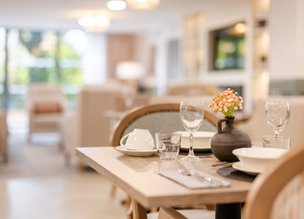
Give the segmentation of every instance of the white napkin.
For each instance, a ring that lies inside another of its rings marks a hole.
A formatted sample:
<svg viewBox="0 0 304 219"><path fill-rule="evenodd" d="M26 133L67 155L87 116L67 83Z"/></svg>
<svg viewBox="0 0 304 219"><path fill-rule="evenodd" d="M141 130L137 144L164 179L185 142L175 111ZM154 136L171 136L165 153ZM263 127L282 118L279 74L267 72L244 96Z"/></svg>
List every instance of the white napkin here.
<svg viewBox="0 0 304 219"><path fill-rule="evenodd" d="M225 187L229 187L231 185L229 181L224 180L210 174L197 171L192 175L185 175L175 170L160 170L159 174L176 182L190 189L211 188Z"/></svg>

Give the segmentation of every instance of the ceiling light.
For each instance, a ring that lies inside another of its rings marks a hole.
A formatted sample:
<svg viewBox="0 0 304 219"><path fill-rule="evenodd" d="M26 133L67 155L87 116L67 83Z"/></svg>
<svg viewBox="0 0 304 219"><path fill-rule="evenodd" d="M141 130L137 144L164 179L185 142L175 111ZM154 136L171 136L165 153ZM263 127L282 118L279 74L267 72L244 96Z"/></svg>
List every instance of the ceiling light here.
<svg viewBox="0 0 304 219"><path fill-rule="evenodd" d="M107 2L107 6L110 10L117 11L121 11L125 9L126 7L126 2L123 0L111 0Z"/></svg>
<svg viewBox="0 0 304 219"><path fill-rule="evenodd" d="M110 24L110 19L107 17L103 15L83 15L78 21L78 22L86 31L91 32L101 32L105 31L109 28Z"/></svg>
<svg viewBox="0 0 304 219"><path fill-rule="evenodd" d="M138 9L152 9L159 5L160 0L126 0L129 7L130 6L131 8Z"/></svg>

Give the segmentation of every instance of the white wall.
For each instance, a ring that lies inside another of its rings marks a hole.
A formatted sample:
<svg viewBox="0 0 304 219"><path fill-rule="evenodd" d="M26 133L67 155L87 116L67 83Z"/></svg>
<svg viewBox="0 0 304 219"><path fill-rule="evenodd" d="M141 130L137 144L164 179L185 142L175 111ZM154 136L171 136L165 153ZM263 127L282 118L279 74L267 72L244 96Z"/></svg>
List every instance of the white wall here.
<svg viewBox="0 0 304 219"><path fill-rule="evenodd" d="M270 76L270 80L285 79L295 79L304 78L304 51L304 41L303 43L304 35L304 5L303 0L275 0L271 2L270 19L270 34L271 38L270 43L269 66Z"/></svg>
<svg viewBox="0 0 304 219"><path fill-rule="evenodd" d="M181 30L171 30L169 31L160 31L156 33L148 35L142 35L140 39L140 44L138 48L138 59L147 66L150 59L149 55L152 55L147 53L147 51L150 51L151 47L155 47L155 62L154 64L155 68L155 72L148 72L152 75L156 77L154 82L157 90L156 89L157 94L164 94L166 91L166 85L168 81L167 74L168 65L167 64L167 53L168 55L167 46L168 42L173 39L181 39Z"/></svg>
<svg viewBox="0 0 304 219"><path fill-rule="evenodd" d="M100 84L104 81L105 81L107 77L106 72L106 38L104 34L102 33L91 33L89 34L88 35L88 46L84 54L83 55L83 62L84 82L86 85L95 84Z"/></svg>
<svg viewBox="0 0 304 219"><path fill-rule="evenodd" d="M296 41L297 45L296 50L297 48L297 55L296 53L297 59L296 58L297 64L297 70L296 68L297 75L298 77L303 78L304 76L304 1L302 0L298 0L297 3L297 19L296 17L297 23L297 27L296 25L297 30L296 35Z"/></svg>

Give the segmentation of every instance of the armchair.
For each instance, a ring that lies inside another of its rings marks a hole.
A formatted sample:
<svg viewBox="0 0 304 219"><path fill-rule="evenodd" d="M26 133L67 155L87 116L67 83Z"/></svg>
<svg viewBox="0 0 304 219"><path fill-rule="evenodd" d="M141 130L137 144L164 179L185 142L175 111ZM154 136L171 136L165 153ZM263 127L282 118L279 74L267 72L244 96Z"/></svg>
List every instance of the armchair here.
<svg viewBox="0 0 304 219"><path fill-rule="evenodd" d="M65 109L65 99L63 94L59 86L55 85L47 84L33 84L28 87L27 99L28 121L29 126L28 137L28 141L31 141L32 135L33 133L50 132L58 132L61 136L61 123L62 119Z"/></svg>

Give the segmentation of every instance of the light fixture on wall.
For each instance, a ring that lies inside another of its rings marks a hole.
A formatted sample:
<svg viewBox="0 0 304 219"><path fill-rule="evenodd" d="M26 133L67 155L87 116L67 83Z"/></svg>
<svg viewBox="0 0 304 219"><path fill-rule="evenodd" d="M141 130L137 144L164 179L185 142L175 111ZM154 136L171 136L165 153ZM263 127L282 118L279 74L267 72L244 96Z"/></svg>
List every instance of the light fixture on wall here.
<svg viewBox="0 0 304 219"><path fill-rule="evenodd" d="M123 0L109 0L107 3L107 8L113 11L121 11L125 9L126 9L126 2Z"/></svg>
<svg viewBox="0 0 304 219"><path fill-rule="evenodd" d="M106 16L102 14L87 13L87 14L79 18L78 22L86 31L91 32L101 32L105 31L109 28L110 24L110 19Z"/></svg>
<svg viewBox="0 0 304 219"><path fill-rule="evenodd" d="M160 1L161 0L126 0L127 4L132 8L137 9L152 9L158 6Z"/></svg>

